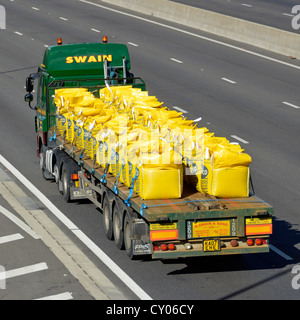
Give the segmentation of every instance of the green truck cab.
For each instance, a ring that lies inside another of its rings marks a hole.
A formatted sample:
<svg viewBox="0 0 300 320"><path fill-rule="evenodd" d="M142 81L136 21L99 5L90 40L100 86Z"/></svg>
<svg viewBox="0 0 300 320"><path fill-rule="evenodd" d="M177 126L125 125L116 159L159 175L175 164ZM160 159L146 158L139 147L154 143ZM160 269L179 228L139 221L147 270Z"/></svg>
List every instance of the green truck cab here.
<svg viewBox="0 0 300 320"><path fill-rule="evenodd" d="M36 73L27 76L25 101L29 103L29 107L36 111L35 126L37 137L37 153L44 179L55 180L59 190L67 202L89 199L100 208L103 216L103 228L107 238L114 241L119 249L125 249L130 258L147 255L157 259L219 255L269 252L269 237L272 233L272 223L273 207L253 194L244 199L220 199L202 194L194 190L185 191L181 199L151 200L144 200L134 194L128 202L132 190L121 184L116 192L116 178L99 166L81 150L65 139L64 135L58 134L56 128L58 117L53 99L56 88L75 88L84 87L97 96L99 89L108 86L130 85L146 90L145 84L143 80L134 76L130 71L131 65L127 46L123 44L107 43L106 38L103 43L63 44L60 38L57 45L46 48L42 62ZM37 82L37 102L35 107L32 106L33 98L34 82Z"/></svg>

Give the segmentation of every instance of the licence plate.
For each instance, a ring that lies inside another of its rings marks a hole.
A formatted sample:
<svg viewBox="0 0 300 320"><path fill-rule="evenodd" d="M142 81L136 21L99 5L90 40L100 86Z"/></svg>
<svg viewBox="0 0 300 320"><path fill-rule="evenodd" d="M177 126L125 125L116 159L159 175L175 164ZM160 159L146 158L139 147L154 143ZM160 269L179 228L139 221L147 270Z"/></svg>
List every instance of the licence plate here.
<svg viewBox="0 0 300 320"><path fill-rule="evenodd" d="M208 252L219 251L221 250L220 245L220 239L205 239L207 240L203 240L203 251Z"/></svg>

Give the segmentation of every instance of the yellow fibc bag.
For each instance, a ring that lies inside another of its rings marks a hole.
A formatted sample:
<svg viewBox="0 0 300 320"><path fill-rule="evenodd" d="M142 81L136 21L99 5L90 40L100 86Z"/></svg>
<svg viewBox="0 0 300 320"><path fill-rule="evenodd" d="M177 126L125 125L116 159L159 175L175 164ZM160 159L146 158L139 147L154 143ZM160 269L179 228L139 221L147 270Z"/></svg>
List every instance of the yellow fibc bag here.
<svg viewBox="0 0 300 320"><path fill-rule="evenodd" d="M74 136L74 143L78 148L83 150L84 148L84 131L85 119L76 119L74 125L74 129L76 133Z"/></svg>
<svg viewBox="0 0 300 320"><path fill-rule="evenodd" d="M72 105L76 104L82 100L84 95L90 94L87 88L66 88L64 89L56 89L55 91L54 102L58 108L59 108L65 107L66 103L68 105Z"/></svg>
<svg viewBox="0 0 300 320"><path fill-rule="evenodd" d="M62 135L67 128L67 123L66 116L67 114L65 113L63 114L59 114L57 117L57 128Z"/></svg>
<svg viewBox="0 0 300 320"><path fill-rule="evenodd" d="M249 197L249 178L250 180L249 166L251 162L251 157L247 154L243 152L238 152L240 149L236 146L230 145L227 147L221 146L217 147L215 153L214 151L212 159L213 165L213 174L211 186L211 194L218 197L228 198L235 197Z"/></svg>
<svg viewBox="0 0 300 320"><path fill-rule="evenodd" d="M109 148L108 139L110 131L109 129L105 128L104 128L98 132L96 136L96 140L98 141L98 148L96 154L96 162L102 166L104 169L108 162L109 154Z"/></svg>
<svg viewBox="0 0 300 320"><path fill-rule="evenodd" d="M213 170L211 158L206 158L208 159L204 159L203 164L201 164L201 169L200 173L197 174L197 178L198 178L196 187L198 191L203 193L204 194L212 194L212 188L213 174Z"/></svg>
<svg viewBox="0 0 300 320"><path fill-rule="evenodd" d="M143 200L151 199L180 198L183 191L183 173L182 164L163 164L163 159L162 154L151 153L152 154L140 154L138 158L138 162L136 161L132 163L131 174L131 182L134 177L134 190Z"/></svg>
<svg viewBox="0 0 300 320"><path fill-rule="evenodd" d="M249 197L249 182L250 176L249 165L251 162L251 158L248 154L241 152L237 152L233 149L240 149L236 147L231 148L230 146L226 147L222 146L214 146L215 151L210 159L207 153L203 165L201 175L201 182L197 190L205 194L209 194L221 198L244 197Z"/></svg>
<svg viewBox="0 0 300 320"><path fill-rule="evenodd" d="M226 198L249 197L249 178L250 174L249 167L245 166L235 166L237 167L214 168L213 173L211 189L211 194L217 197L222 198Z"/></svg>
<svg viewBox="0 0 300 320"><path fill-rule="evenodd" d="M136 166L136 171L135 192L138 193L141 198L145 200L150 199L180 198L182 194L183 188L183 178L182 169L177 166L173 166Z"/></svg>
<svg viewBox="0 0 300 320"><path fill-rule="evenodd" d="M67 113L65 114L66 122L66 138L69 142L73 143L74 139L75 130L74 127L74 114L72 113Z"/></svg>

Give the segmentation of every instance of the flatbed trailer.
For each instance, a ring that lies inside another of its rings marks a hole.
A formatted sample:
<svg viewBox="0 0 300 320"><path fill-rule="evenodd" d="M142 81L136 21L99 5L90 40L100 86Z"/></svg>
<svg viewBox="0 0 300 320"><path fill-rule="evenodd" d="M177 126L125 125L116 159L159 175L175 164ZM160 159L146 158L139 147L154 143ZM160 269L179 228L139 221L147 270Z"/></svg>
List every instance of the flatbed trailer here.
<svg viewBox="0 0 300 320"><path fill-rule="evenodd" d="M68 141L56 130L55 137L56 148L52 149L55 159L52 158L52 165L47 170L54 172L58 169L59 175L57 183L66 200L87 198L103 211L103 225L107 238L115 241L119 249L125 249L130 259L140 255L151 255L153 259L238 254L269 252L269 236L272 232L272 222L273 208L267 203L254 195L247 198L225 199L220 199L197 192L194 188L185 186L182 199L144 200L122 183L116 181L116 177L109 173L82 151Z"/></svg>

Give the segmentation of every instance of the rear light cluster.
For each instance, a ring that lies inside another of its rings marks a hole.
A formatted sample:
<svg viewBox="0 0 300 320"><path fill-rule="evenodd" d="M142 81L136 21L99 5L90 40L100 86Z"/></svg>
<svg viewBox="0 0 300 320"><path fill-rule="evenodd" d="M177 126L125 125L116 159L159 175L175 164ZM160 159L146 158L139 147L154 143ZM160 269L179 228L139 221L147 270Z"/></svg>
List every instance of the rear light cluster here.
<svg viewBox="0 0 300 320"><path fill-rule="evenodd" d="M258 238L254 239L252 238L248 238L246 242L248 246L253 246L254 244L258 246L265 244L267 244L267 240L265 239Z"/></svg>
<svg viewBox="0 0 300 320"><path fill-rule="evenodd" d="M162 243L164 244L157 245L156 244L153 248L154 251L158 251L160 250L165 251L169 250L172 251L176 249L176 247L174 243L170 243L168 244Z"/></svg>

